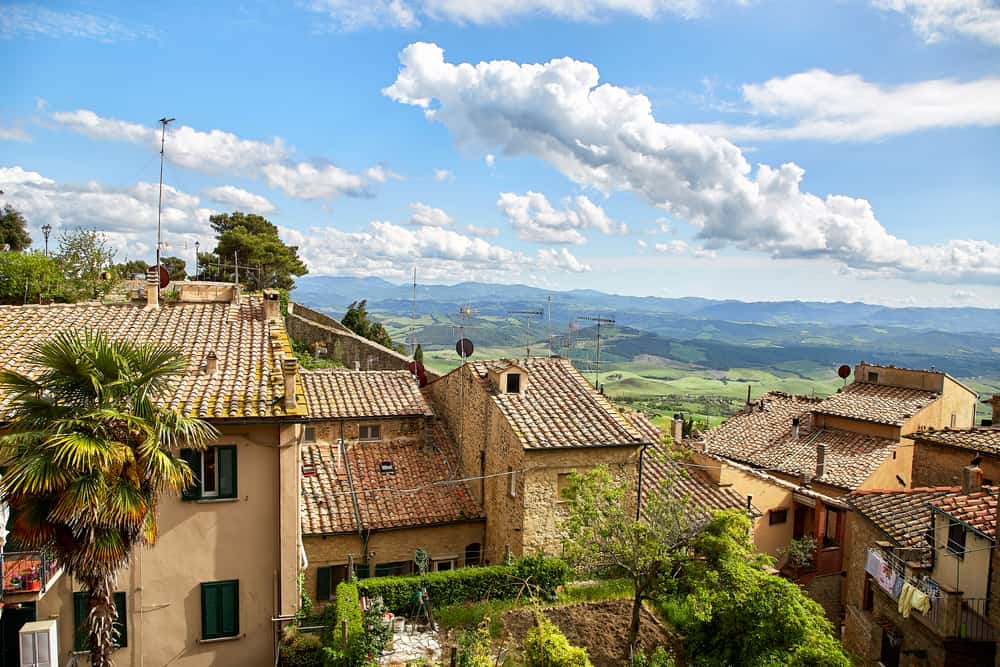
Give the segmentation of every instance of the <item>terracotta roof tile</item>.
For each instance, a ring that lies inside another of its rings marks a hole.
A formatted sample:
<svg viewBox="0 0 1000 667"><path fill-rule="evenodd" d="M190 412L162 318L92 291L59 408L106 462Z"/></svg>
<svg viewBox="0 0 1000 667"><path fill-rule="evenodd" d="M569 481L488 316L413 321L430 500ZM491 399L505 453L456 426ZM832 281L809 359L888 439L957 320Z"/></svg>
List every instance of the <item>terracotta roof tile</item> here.
<svg viewBox="0 0 1000 667"><path fill-rule="evenodd" d="M666 448L658 444L650 448L656 455L645 457L643 469L643 502L652 490L665 480L672 480L674 492L688 501L688 516L690 520L697 522L709 519L713 510L742 509L746 508L746 499L733 489L715 484L703 470L682 465L680 461L675 460ZM635 411L625 410L625 416L646 440L653 443L658 443L663 432L643 414Z"/></svg>
<svg viewBox="0 0 1000 667"><path fill-rule="evenodd" d="M310 417L324 419L427 415L433 414L410 373L406 370L384 371L353 371L338 369L301 371Z"/></svg>
<svg viewBox="0 0 1000 667"><path fill-rule="evenodd" d="M483 381L483 386L490 392L486 379L490 370L500 371L515 364L528 372L527 386L519 393L500 393L493 395L493 400L519 437L525 449L548 449L552 448L642 444L645 440L606 397L597 392L569 360L558 358L531 358L514 360L506 359L474 362L470 364Z"/></svg>
<svg viewBox="0 0 1000 667"><path fill-rule="evenodd" d="M412 440L389 442L359 443L347 449L347 463L350 467L350 478L342 463L338 470L335 451L327 445L312 445L304 448L303 462L316 465L316 475L302 477L302 525L304 534L329 534L355 531L359 528L374 530L426 526L444 523L482 520L485 516L466 482L458 479L445 452L449 444L441 428L435 428L435 446L430 448ZM393 472L382 472L382 462L391 462ZM350 482L357 496L357 516L353 505Z"/></svg>
<svg viewBox="0 0 1000 667"><path fill-rule="evenodd" d="M818 413L855 419L889 425L902 426L905 420L911 417L935 400L940 395L936 392L863 382L855 382L848 385L816 406L814 411Z"/></svg>
<svg viewBox="0 0 1000 667"><path fill-rule="evenodd" d="M997 501L998 487L983 486L981 490L969 493L964 493L959 490L936 499L931 504L936 508L954 518L972 527L992 540L996 540Z"/></svg>
<svg viewBox="0 0 1000 667"><path fill-rule="evenodd" d="M892 540L896 545L904 548L929 549L930 545L925 536L931 525L931 509L928 503L960 490L957 486L907 489L854 491L846 498L854 510L869 520Z"/></svg>
<svg viewBox="0 0 1000 667"><path fill-rule="evenodd" d="M94 303L39 306L0 306L0 367L30 374L36 371L24 362L32 346L50 337L53 333L70 329L100 329L113 338L125 338L135 341L157 341L177 346L188 358L188 371L161 400L162 404L204 418L267 417L284 414L281 360L292 353L282 322L264 322L260 298L243 296L238 306L227 303L196 303L162 304L159 308L147 309L143 305ZM199 369L210 351L217 355L217 371L210 376ZM9 397L0 396L0 420L6 412Z"/></svg>
<svg viewBox="0 0 1000 667"><path fill-rule="evenodd" d="M1000 426L953 430L951 429L922 431L909 435L913 439L940 445L955 447L983 453L987 453L1000 456Z"/></svg>

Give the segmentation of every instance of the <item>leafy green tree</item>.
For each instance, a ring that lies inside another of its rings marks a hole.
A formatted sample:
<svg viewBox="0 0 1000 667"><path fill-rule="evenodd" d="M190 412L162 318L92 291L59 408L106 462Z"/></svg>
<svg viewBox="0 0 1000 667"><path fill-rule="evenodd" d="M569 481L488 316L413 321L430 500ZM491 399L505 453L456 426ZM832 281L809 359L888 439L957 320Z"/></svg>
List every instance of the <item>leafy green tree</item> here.
<svg viewBox="0 0 1000 667"><path fill-rule="evenodd" d="M369 318L366 299L351 303L345 315L341 321L345 326L358 335L391 349L395 349L393 341L381 323L374 322Z"/></svg>
<svg viewBox="0 0 1000 667"><path fill-rule="evenodd" d="M128 279L135 275L145 275L150 265L146 262L142 260L132 260L114 265L114 273L117 278L124 279Z"/></svg>
<svg viewBox="0 0 1000 667"><path fill-rule="evenodd" d="M11 414L6 434L0 437L0 455L8 466L0 482L0 497L10 505L16 518L12 535L28 549L50 548L65 571L81 582L89 596L88 629L91 665L109 667L117 630L114 592L118 572L127 565L137 547L153 545L157 535L156 511L162 493L178 493L193 482L192 470L177 454L180 446L202 448L216 432L208 423L159 406L156 401L186 373L186 361L178 351L164 344L109 340L102 332L61 331L33 348L25 363L37 369L32 377L8 370L0 371L0 390L12 397Z"/></svg>
<svg viewBox="0 0 1000 667"><path fill-rule="evenodd" d="M54 258L47 257L41 252L0 252L0 303L11 304L36 303L44 299L53 298L58 295L60 286L63 281L63 275L58 263Z"/></svg>
<svg viewBox="0 0 1000 667"><path fill-rule="evenodd" d="M564 557L581 572L599 576L624 576L632 580L634 591L631 618L627 640L629 663L634 659L643 601L653 598L664 578L672 576L687 557L687 546L695 529L685 513L686 500L672 491L672 480L666 478L660 486L649 490L643 501L643 518L636 518L635 499L626 496L627 486L614 481L606 466L598 466L583 474L574 473L563 494L568 503L568 516L560 527L564 543Z"/></svg>
<svg viewBox="0 0 1000 667"><path fill-rule="evenodd" d="M199 263L211 272L213 266L223 265L222 270L216 269L212 279L233 281L235 277L234 264L238 258L240 282L253 290L271 288L294 289L294 276L303 276L309 271L298 255L298 247L285 244L279 237L277 227L261 215L235 212L231 214L218 214L210 217L210 224L217 234L217 245L214 252L204 257L204 262L199 258Z"/></svg>
<svg viewBox="0 0 1000 667"><path fill-rule="evenodd" d="M416 363L422 364L424 359L424 353L420 344L417 344L413 354L413 358Z"/></svg>
<svg viewBox="0 0 1000 667"><path fill-rule="evenodd" d="M27 231L27 222L23 215L7 203L0 213L0 250L6 245L12 251L18 252L23 251L30 247L32 240Z"/></svg>
<svg viewBox="0 0 1000 667"><path fill-rule="evenodd" d="M88 298L95 299L107 294L113 286L113 281L104 278L102 274L110 268L115 253L110 247L105 236L96 230L78 229L64 234L60 238L57 258L65 276L68 288L79 298Z"/></svg>
<svg viewBox="0 0 1000 667"><path fill-rule="evenodd" d="M179 257L161 257L161 264L166 270L169 276L171 282L177 282L182 281L187 277L186 268L186 261L180 258Z"/></svg>
<svg viewBox="0 0 1000 667"><path fill-rule="evenodd" d="M804 667L850 667L851 663L834 635L833 627L825 617L823 609L794 583L765 571L773 560L768 556L755 553L751 539L749 519L742 512L731 510L718 514L692 542L692 549L699 557L688 560L678 581L682 585L675 596L686 609L685 620L678 629L686 636L686 650L692 664L707 667L742 665L749 667L767 667L785 665Z"/></svg>

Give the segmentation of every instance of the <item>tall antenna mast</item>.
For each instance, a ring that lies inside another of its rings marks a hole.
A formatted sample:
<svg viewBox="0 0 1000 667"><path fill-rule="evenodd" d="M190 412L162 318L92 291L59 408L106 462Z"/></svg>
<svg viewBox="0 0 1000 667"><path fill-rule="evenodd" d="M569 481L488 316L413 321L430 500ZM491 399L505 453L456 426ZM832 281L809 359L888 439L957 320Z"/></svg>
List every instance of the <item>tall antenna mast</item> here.
<svg viewBox="0 0 1000 667"><path fill-rule="evenodd" d="M416 335L415 331L416 325L416 307L417 285L417 267L414 263L413 272L412 311L411 315L412 319L411 326L411 358L415 354L416 344Z"/></svg>
<svg viewBox="0 0 1000 667"><path fill-rule="evenodd" d="M596 362L595 385L595 389L600 390L600 328L602 324L611 325L615 324L614 318L607 318L595 316L578 316L578 319L595 322L596 324Z"/></svg>
<svg viewBox="0 0 1000 667"><path fill-rule="evenodd" d="M547 326L547 341L550 355L555 353L552 346L552 326L551 315L552 297L550 293L547 298L547 317L548 321Z"/></svg>
<svg viewBox="0 0 1000 667"><path fill-rule="evenodd" d="M162 206L163 183L165 148L165 131L168 123L173 122L175 118L164 117L159 120L161 124L161 152L158 207L156 249L156 262L157 272L159 272L161 263L161 228ZM157 291L159 294L159 277L157 280Z"/></svg>
<svg viewBox="0 0 1000 667"><path fill-rule="evenodd" d="M532 318L541 316L545 313L539 309L533 310L516 310L506 311L511 315L523 315L525 318L527 328L526 333L526 359L530 357L530 347L531 343L530 332L530 323Z"/></svg>

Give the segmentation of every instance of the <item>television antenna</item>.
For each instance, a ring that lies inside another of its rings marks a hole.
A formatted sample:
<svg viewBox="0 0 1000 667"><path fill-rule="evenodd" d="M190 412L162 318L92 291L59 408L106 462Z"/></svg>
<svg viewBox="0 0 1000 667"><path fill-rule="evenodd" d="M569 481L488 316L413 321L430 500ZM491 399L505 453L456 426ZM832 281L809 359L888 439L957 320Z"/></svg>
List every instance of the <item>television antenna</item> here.
<svg viewBox="0 0 1000 667"><path fill-rule="evenodd" d="M519 315L524 317L526 325L526 359L530 357L530 348L531 344L530 331L531 318L540 317L545 313L540 309L535 309L533 310L513 310L507 311L509 315Z"/></svg>
<svg viewBox="0 0 1000 667"><path fill-rule="evenodd" d="M158 271L161 264L161 228L162 206L163 182L165 147L165 133L168 123L172 122L177 119L172 117L168 118L165 116L158 121L162 124L161 133L161 151L159 189L157 225L156 254L156 264ZM159 287L157 293L159 294Z"/></svg>
<svg viewBox="0 0 1000 667"><path fill-rule="evenodd" d="M600 390L600 329L602 324L607 325L615 325L615 319L597 316L578 316L577 319L594 322L596 323L596 346L595 389Z"/></svg>

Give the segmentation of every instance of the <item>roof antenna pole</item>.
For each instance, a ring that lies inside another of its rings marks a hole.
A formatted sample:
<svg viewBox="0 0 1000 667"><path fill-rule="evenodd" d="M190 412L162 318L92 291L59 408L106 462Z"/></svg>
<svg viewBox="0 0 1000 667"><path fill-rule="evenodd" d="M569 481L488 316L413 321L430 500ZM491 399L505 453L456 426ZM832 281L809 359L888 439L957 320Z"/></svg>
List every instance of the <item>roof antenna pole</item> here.
<svg viewBox="0 0 1000 667"><path fill-rule="evenodd" d="M415 353L416 345L416 335L415 331L416 323L416 309L417 287L417 269L416 264L414 264L413 271L413 282L412 305L412 310L411 317L412 321L411 326L411 352L410 356L413 357Z"/></svg>
<svg viewBox="0 0 1000 667"><path fill-rule="evenodd" d="M547 318L548 322L547 327L547 339L549 351L550 355L555 354L552 345L552 336L551 313L552 297L550 293L547 298Z"/></svg>
<svg viewBox="0 0 1000 667"><path fill-rule="evenodd" d="M526 323L527 327L526 332L526 359L530 357L530 347L531 343L530 332L530 323L532 317L540 317L545 313L540 309L536 309L534 310L516 310L508 311L508 314L515 315L521 315L525 316Z"/></svg>
<svg viewBox="0 0 1000 667"><path fill-rule="evenodd" d="M175 118L164 117L159 120L161 124L161 152L158 205L157 226L156 253L156 262L157 272L159 272L161 263L161 226L163 185L165 146L165 131L168 123L173 122ZM159 277L157 280L157 292L159 295Z"/></svg>
<svg viewBox="0 0 1000 667"><path fill-rule="evenodd" d="M616 324L614 318L608 318L596 316L578 316L578 319L596 322L596 360L595 389L600 390L600 330L601 324L610 325Z"/></svg>

